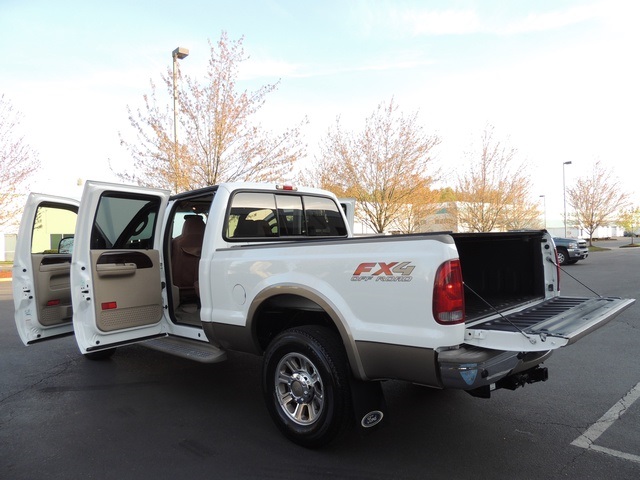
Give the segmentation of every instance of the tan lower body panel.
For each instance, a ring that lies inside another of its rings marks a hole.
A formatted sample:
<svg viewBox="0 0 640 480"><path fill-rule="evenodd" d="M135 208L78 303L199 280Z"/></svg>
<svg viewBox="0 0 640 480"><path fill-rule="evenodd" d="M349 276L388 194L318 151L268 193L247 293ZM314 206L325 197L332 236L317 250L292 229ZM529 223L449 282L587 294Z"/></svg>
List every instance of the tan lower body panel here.
<svg viewBox="0 0 640 480"><path fill-rule="evenodd" d="M440 388L441 384L438 378L435 351L431 349L407 346L361 341L356 341L359 356L367 378L371 380L386 379L397 379L434 387Z"/></svg>

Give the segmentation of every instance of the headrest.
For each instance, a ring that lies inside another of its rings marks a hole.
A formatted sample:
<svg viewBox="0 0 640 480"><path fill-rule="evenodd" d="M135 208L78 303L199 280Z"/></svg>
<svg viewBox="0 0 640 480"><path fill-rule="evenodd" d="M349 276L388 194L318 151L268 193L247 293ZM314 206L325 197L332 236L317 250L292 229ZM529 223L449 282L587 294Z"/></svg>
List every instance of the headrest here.
<svg viewBox="0 0 640 480"><path fill-rule="evenodd" d="M184 217L184 222L182 230L182 235L199 235L204 233L205 228L205 224L201 216L197 215L188 215Z"/></svg>

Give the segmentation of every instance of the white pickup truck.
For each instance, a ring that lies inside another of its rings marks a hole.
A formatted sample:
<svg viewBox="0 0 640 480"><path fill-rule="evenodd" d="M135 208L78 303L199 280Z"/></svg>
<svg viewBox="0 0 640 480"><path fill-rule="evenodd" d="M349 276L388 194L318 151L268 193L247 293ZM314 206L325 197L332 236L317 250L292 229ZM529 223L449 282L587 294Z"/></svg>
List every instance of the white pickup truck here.
<svg viewBox="0 0 640 480"><path fill-rule="evenodd" d="M544 231L474 234L441 233L353 238L344 213L334 195L320 190L257 184L225 184L172 196L166 191L87 181L81 201L31 193L24 210L14 262L13 285L16 324L22 341L28 345L74 333L81 353L92 359L108 358L119 347L138 342L153 348L206 363L225 360L228 349L264 356L262 385L268 410L277 426L290 440L308 447L318 447L334 439L353 418L365 429L379 423L385 414L380 380L397 379L441 389L461 389L483 398L498 388L512 389L548 378L546 368L539 366L555 349L570 344L606 323L635 302L630 299L560 297L556 254L551 237Z"/></svg>

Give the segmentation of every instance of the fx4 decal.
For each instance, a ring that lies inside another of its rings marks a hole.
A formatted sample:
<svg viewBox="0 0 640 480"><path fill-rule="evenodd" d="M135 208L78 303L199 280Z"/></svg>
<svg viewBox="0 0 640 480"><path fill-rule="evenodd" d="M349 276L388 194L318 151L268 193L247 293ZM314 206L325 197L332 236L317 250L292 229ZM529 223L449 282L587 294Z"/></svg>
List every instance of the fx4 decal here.
<svg viewBox="0 0 640 480"><path fill-rule="evenodd" d="M406 282L410 282L413 278L411 275L415 267L411 262L392 262L388 263L382 262L365 262L358 265L351 277L351 281L361 281Z"/></svg>

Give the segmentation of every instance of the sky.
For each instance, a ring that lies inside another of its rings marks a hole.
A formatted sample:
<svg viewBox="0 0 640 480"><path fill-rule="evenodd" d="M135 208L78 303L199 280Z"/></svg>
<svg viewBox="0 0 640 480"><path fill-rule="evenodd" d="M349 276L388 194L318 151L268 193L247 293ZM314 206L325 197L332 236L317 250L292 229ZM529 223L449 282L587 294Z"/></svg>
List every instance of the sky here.
<svg viewBox="0 0 640 480"><path fill-rule="evenodd" d="M418 112L421 126L442 139L433 155L445 174L441 185L453 186L456 173L465 168L486 126L493 126L496 139L517 150L516 160L528 166L533 200L539 202L550 223L560 224L563 207L563 173L566 187L590 173L596 160L609 168L636 205L640 205L638 193L640 114L640 2L633 0L564 0L509 1L485 0L421 1L185 0L109 0L0 0L0 91L22 115L21 128L26 142L36 151L43 166L31 186L32 191L80 197L82 180L118 181L114 172L132 167L130 156L120 144L119 134L133 134L126 108L136 109L172 63L171 52L178 46L190 49L190 56L180 61L181 70L192 77L204 72L210 56L208 41L215 43L224 30L232 40L244 37L244 49L250 58L241 65L239 86L250 90L279 81L278 89L268 97L260 116L263 126L277 132L306 118L310 121L304 132L312 162L319 142L340 115L342 126L358 132L379 103L393 100L405 114Z"/></svg>

